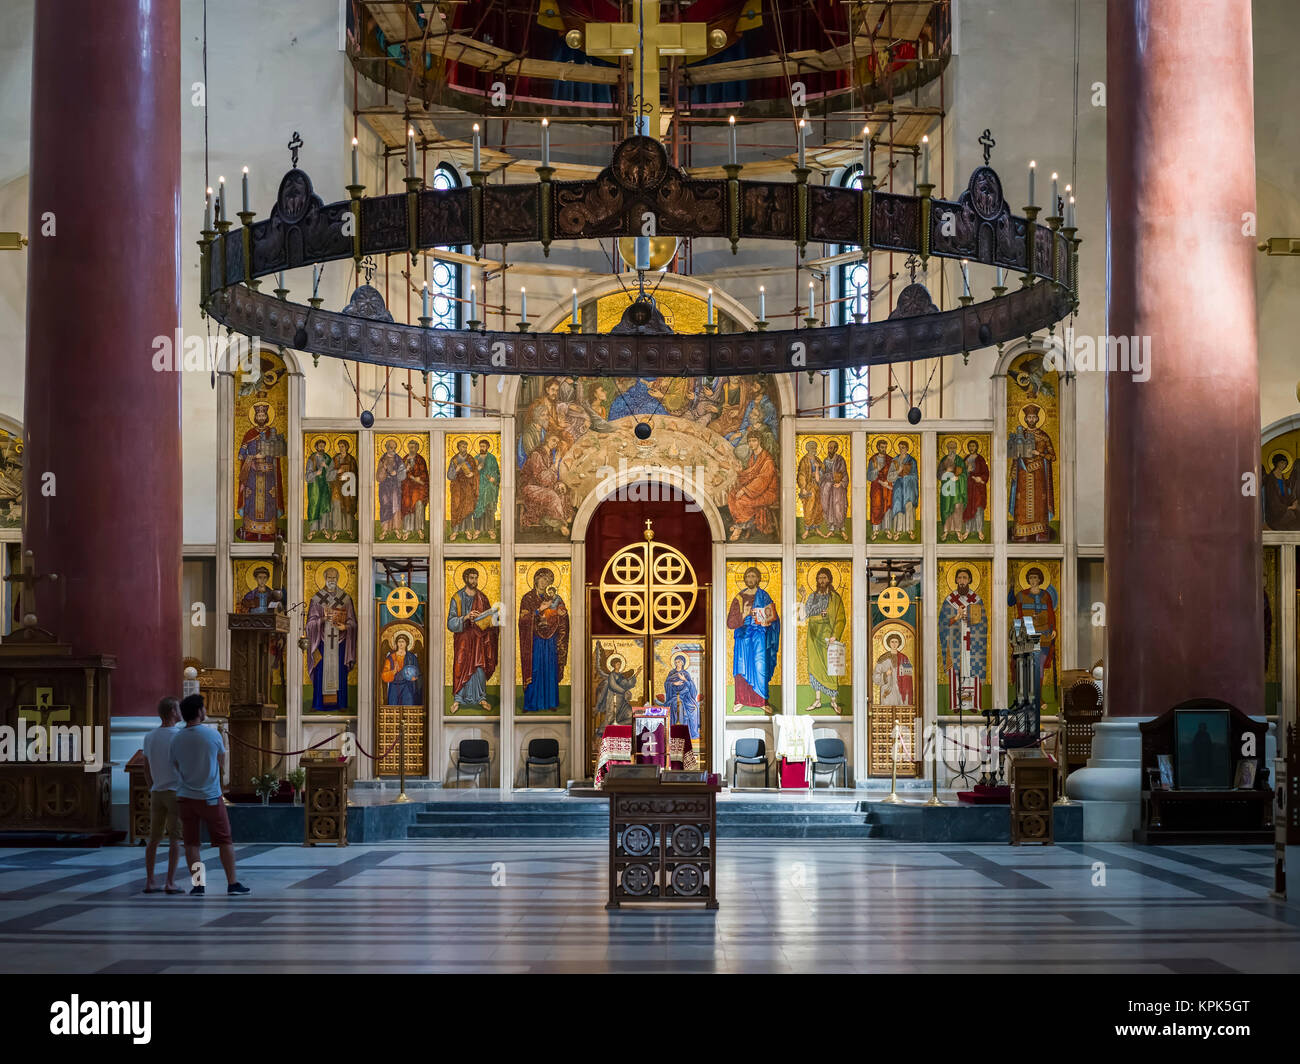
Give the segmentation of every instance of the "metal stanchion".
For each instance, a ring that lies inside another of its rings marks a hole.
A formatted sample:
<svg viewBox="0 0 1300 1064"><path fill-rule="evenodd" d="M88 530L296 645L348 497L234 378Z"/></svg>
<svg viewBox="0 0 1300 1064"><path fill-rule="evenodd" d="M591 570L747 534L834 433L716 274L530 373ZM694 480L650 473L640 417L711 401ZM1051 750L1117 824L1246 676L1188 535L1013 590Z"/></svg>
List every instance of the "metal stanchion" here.
<svg viewBox="0 0 1300 1064"><path fill-rule="evenodd" d="M405 754L406 750L405 737L405 706L399 710L399 794L395 800L396 803L405 803L411 801L405 791L405 769L406 759Z"/></svg>
<svg viewBox="0 0 1300 1064"><path fill-rule="evenodd" d="M893 735L894 741L892 745L891 786L891 791L889 795L880 801L884 804L905 804L896 791L898 755L898 747L900 740L900 726L895 722Z"/></svg>

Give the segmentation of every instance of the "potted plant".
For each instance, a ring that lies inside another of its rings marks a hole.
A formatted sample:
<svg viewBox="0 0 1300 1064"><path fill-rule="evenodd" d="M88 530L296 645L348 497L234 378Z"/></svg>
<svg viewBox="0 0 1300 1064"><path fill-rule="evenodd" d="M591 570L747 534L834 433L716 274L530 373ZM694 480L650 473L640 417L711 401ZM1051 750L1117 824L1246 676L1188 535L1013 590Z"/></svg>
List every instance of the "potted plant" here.
<svg viewBox="0 0 1300 1064"><path fill-rule="evenodd" d="M303 791L305 784L306 772L304 767L299 766L288 774L287 779L293 789L294 805L301 805L303 801Z"/></svg>
<svg viewBox="0 0 1300 1064"><path fill-rule="evenodd" d="M257 794L263 805L268 805L271 798L279 793L281 781L277 773L273 772L268 772L262 775L253 776L251 781Z"/></svg>

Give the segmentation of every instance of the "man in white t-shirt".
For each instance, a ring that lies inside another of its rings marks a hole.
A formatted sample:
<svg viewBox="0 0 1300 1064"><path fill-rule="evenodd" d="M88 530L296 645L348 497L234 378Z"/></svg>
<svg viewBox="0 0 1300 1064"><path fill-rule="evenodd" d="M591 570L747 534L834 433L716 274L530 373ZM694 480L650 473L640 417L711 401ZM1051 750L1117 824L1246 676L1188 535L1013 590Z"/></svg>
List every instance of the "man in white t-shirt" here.
<svg viewBox="0 0 1300 1064"><path fill-rule="evenodd" d="M154 872L157 847L165 831L169 841L167 872L164 889L167 894L178 894L183 891L175 883L175 875L181 852L181 829L176 793L179 782L172 764L171 745L179 730L176 726L181 720L178 698L166 697L160 700L157 712L162 724L145 736L142 749L145 757L145 778L150 790L150 833L145 852L146 882L144 893L158 893Z"/></svg>
<svg viewBox="0 0 1300 1064"><path fill-rule="evenodd" d="M222 738L216 729L203 723L206 718L203 695L193 694L181 700L180 711L186 725L172 742L172 761L180 779L177 796L183 832L188 868L193 872L199 863L201 828L206 823L211 843L217 846L227 879L227 894L232 895L248 895L251 890L237 881L233 842L228 816L222 800L221 775L225 752ZM205 883L199 882L191 888L190 895L205 896Z"/></svg>

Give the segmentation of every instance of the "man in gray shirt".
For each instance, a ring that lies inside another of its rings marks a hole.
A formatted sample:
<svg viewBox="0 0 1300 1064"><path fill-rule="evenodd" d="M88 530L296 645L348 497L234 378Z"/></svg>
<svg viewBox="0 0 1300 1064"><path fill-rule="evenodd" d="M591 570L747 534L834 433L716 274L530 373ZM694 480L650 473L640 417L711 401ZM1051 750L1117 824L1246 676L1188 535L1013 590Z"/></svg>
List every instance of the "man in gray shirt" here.
<svg viewBox="0 0 1300 1064"><path fill-rule="evenodd" d="M146 872L145 893L158 893L154 872L157 847L165 831L169 840L169 846L165 893L178 894L182 892L174 880L181 853L181 831L176 793L179 782L172 765L171 744L180 729L175 726L180 723L179 699L166 697L159 702L158 713L161 724L145 736L142 749L145 759L145 778L150 790L150 833L145 852Z"/></svg>
<svg viewBox="0 0 1300 1064"><path fill-rule="evenodd" d="M179 778L177 797L183 831L187 861L192 873L199 865L201 825L207 825L211 842L218 847L227 882L227 893L231 895L247 895L251 890L238 882L233 844L227 812L222 801L220 780L224 757L224 746L217 730L203 723L206 718L203 695L194 693L181 701L180 711L186 727L172 741L172 762ZM201 882L192 887L190 895L205 895L205 884Z"/></svg>

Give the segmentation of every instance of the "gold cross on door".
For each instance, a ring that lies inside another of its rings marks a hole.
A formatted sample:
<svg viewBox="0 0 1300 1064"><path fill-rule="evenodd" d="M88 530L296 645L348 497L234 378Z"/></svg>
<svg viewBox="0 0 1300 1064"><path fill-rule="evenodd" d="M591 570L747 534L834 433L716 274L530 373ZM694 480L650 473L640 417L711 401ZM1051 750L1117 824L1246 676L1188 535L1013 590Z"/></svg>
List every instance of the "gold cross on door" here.
<svg viewBox="0 0 1300 1064"><path fill-rule="evenodd" d="M592 22L585 26L585 51L589 56L605 58L631 57L631 91L634 115L639 118L635 131L661 140L673 115L662 116L660 105L660 62L662 57L677 56L689 59L705 56L709 53L710 35L706 23L664 23L660 21L660 0L633 0L633 22L625 23ZM726 44L725 32L718 30L713 32L720 40L716 47Z"/></svg>

